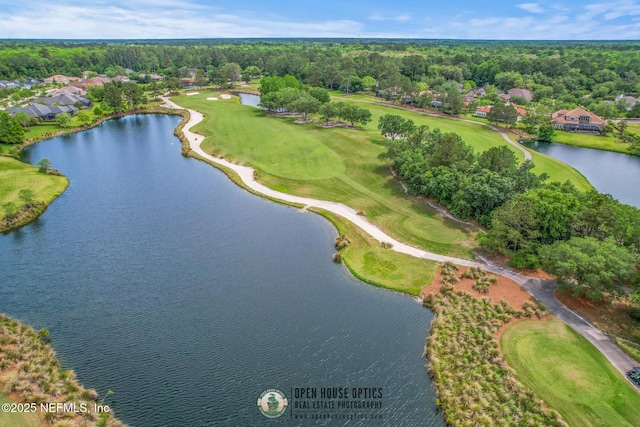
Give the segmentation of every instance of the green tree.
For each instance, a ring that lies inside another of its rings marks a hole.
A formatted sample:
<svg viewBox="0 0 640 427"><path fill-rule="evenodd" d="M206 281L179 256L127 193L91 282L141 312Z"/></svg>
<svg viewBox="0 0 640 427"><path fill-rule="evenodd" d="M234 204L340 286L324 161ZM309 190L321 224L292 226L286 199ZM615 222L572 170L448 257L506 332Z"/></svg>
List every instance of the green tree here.
<svg viewBox="0 0 640 427"><path fill-rule="evenodd" d="M142 89L139 85L133 82L123 84L122 88L122 92L126 100L130 105L133 109L137 109L138 105L142 103L146 102L146 98Z"/></svg>
<svg viewBox="0 0 640 427"><path fill-rule="evenodd" d="M0 143L11 144L21 144L24 139L24 129L16 119L9 114L3 111L0 111Z"/></svg>
<svg viewBox="0 0 640 427"><path fill-rule="evenodd" d="M373 77L369 76L366 76L362 78L362 85L365 91L372 91L376 88L377 82Z"/></svg>
<svg viewBox="0 0 640 427"><path fill-rule="evenodd" d="M515 172L517 165L517 158L513 152L506 146L502 146L498 147L493 147L481 154L478 160L480 167L497 173L501 173L507 175L511 175Z"/></svg>
<svg viewBox="0 0 640 427"><path fill-rule="evenodd" d="M84 112L80 112L77 117L80 122L85 126L91 122L91 118L90 117L87 113L83 111Z"/></svg>
<svg viewBox="0 0 640 427"><path fill-rule="evenodd" d="M269 76L263 77L260 81L260 85L258 89L262 97L263 96L272 92L276 92L285 87L285 82L281 77L277 76Z"/></svg>
<svg viewBox="0 0 640 427"><path fill-rule="evenodd" d="M261 75L261 71L257 66L253 65L252 65L245 68L244 73L248 75L252 78L256 78Z"/></svg>
<svg viewBox="0 0 640 427"><path fill-rule="evenodd" d="M320 101L314 97L310 95L303 92L304 95L293 101L289 106L290 110L295 112L302 113L305 120L309 114L318 112L321 105Z"/></svg>
<svg viewBox="0 0 640 427"><path fill-rule="evenodd" d="M34 125L34 118L30 116L24 112L18 112L15 116L15 118L18 122L23 128L28 129L33 123Z"/></svg>
<svg viewBox="0 0 640 427"><path fill-rule="evenodd" d="M392 140L400 138L404 138L407 134L411 132L415 125L412 120L403 118L402 116L389 114L385 114L379 118L378 128L383 136Z"/></svg>
<svg viewBox="0 0 640 427"><path fill-rule="evenodd" d="M540 126L538 130L538 140L543 141L551 142L553 139L554 134L555 136L555 129L553 125L549 124L540 125Z"/></svg>
<svg viewBox="0 0 640 427"><path fill-rule="evenodd" d="M335 108L333 103L331 102L327 102L329 103L322 104L319 110L320 113L325 123L329 121L334 117L336 116Z"/></svg>
<svg viewBox="0 0 640 427"><path fill-rule="evenodd" d="M309 94L322 103L328 103L330 100L330 95L328 91L324 89L317 87L311 87L309 90Z"/></svg>
<svg viewBox="0 0 640 427"><path fill-rule="evenodd" d="M344 119L351 123L352 127L356 123L360 124L365 125L371 120L371 113L368 109L362 108L352 104L347 104L344 109L343 115Z"/></svg>
<svg viewBox="0 0 640 427"><path fill-rule="evenodd" d="M60 126L65 128L68 127L71 122L71 117L69 113L60 113L56 115L55 119L57 124Z"/></svg>
<svg viewBox="0 0 640 427"><path fill-rule="evenodd" d="M442 86L440 95L438 99L442 104L442 111L451 114L458 114L463 111L464 107L464 102L460 93L458 86L456 82L451 81Z"/></svg>
<svg viewBox="0 0 640 427"><path fill-rule="evenodd" d="M240 79L241 73L241 67L237 63L231 62L223 65L222 72L224 76L225 76L231 87L235 86L235 83Z"/></svg>
<svg viewBox="0 0 640 427"><path fill-rule="evenodd" d="M37 163L40 172L45 172L45 173L52 167L52 163L49 159L45 158L41 158Z"/></svg>
<svg viewBox="0 0 640 427"><path fill-rule="evenodd" d="M123 91L121 85L117 85L113 83L105 83L104 86L105 93L104 96L104 101L115 113L119 113L123 108L124 104L123 99Z"/></svg>
<svg viewBox="0 0 640 427"><path fill-rule="evenodd" d="M518 115L517 110L511 105L506 105L502 102L497 102L491 109L487 116L490 122L497 123L504 123L508 125L512 125L516 123Z"/></svg>
<svg viewBox="0 0 640 427"><path fill-rule="evenodd" d="M545 270L558 277L558 283L563 287L572 291L575 296L585 296L590 299L598 301L603 299L605 293L611 295L617 295L621 293L621 286L630 284L636 277L637 272L636 257L630 250L617 244L611 237L601 241L591 237L575 237L567 241L560 241L540 249L540 254Z"/></svg>
<svg viewBox="0 0 640 427"><path fill-rule="evenodd" d="M103 115L104 113L100 106L96 106L93 111L95 116L99 117Z"/></svg>

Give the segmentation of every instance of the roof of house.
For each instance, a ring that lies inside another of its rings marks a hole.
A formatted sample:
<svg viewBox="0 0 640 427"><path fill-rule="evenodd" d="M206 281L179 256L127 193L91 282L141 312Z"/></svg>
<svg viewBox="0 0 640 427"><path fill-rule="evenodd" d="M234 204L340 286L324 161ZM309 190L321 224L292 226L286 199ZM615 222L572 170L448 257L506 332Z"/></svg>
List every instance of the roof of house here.
<svg viewBox="0 0 640 427"><path fill-rule="evenodd" d="M32 117L38 118L50 115L56 115L62 113L74 113L77 109L71 106L49 106L35 103L25 107L16 107L7 111L11 114L14 115L20 112L23 112Z"/></svg>
<svg viewBox="0 0 640 427"><path fill-rule="evenodd" d="M34 104L42 104L50 106L57 105L73 105L78 102L85 104L89 102L86 98L80 97L71 93L64 93L49 97L44 97L34 100Z"/></svg>
<svg viewBox="0 0 640 427"><path fill-rule="evenodd" d="M48 92L50 96L54 96L62 94L70 94L79 95L83 93L84 91L80 88L73 86L65 86Z"/></svg>
<svg viewBox="0 0 640 427"><path fill-rule="evenodd" d="M55 75L44 79L45 84L46 83L51 83L55 80L56 83L60 83L67 84L73 81L77 81L81 80L80 78L76 77L71 77L63 75Z"/></svg>
<svg viewBox="0 0 640 427"><path fill-rule="evenodd" d="M607 123L603 119L596 115L581 108L577 108L572 110L559 110L553 113L551 122L555 124L572 124L579 120L579 118L585 116L589 117L589 124L599 124L601 125ZM568 119L570 118L575 118L572 120Z"/></svg>
<svg viewBox="0 0 640 427"><path fill-rule="evenodd" d="M529 90L520 88L513 88L508 91L508 94L511 98L511 96L520 96L524 97L527 101L530 101L533 97L532 93Z"/></svg>
<svg viewBox="0 0 640 427"><path fill-rule="evenodd" d="M514 104L510 104L516 109L517 114L521 115L525 115L526 114L526 110L523 109ZM488 107L477 108L476 111L476 112L480 112L489 113L491 110L492 106Z"/></svg>

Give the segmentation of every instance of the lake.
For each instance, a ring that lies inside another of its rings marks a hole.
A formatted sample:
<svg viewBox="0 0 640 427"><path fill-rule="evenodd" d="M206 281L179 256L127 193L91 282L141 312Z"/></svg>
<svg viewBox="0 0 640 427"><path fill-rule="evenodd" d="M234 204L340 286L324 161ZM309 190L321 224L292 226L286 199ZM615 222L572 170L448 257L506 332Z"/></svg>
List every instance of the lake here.
<svg viewBox="0 0 640 427"><path fill-rule="evenodd" d="M50 329L53 344L63 367L75 369L81 384L104 395L108 389L116 392L104 402L113 405L119 418L132 426L273 425L258 409L257 400L263 391L275 387L288 395L290 407L277 423L298 424L293 415L350 414L349 425L445 425L435 405L435 394L422 355L433 314L410 297L370 286L353 278L344 267L331 261L336 230L324 218L260 199L234 185L223 173L202 162L180 156L180 143L172 133L180 118L167 116L139 115L108 121L95 129L47 141L28 148L26 155L32 164L45 157L71 180L69 188L36 222L0 237L0 311L35 327ZM382 391L381 409L323 411L294 408L300 389L340 388ZM312 423L342 425L345 421L322 419ZM375 422L355 415L383 417Z"/></svg>
<svg viewBox="0 0 640 427"><path fill-rule="evenodd" d="M572 146L557 143L539 142L523 144L527 147L563 161L576 169L585 176L592 185L601 193L608 193L621 202L640 208L640 190L637 185L640 181L640 157L619 153Z"/></svg>

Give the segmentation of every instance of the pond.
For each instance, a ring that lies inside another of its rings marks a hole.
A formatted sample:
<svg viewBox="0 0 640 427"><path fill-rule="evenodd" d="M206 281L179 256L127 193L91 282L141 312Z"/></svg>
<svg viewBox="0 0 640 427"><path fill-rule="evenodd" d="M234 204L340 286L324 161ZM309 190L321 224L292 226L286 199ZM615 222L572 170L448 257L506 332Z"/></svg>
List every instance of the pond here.
<svg viewBox="0 0 640 427"><path fill-rule="evenodd" d="M539 142L523 144L527 147L563 161L576 169L585 176L590 183L601 193L608 193L621 202L640 208L640 157L619 153L572 146L557 143Z"/></svg>
<svg viewBox="0 0 640 427"><path fill-rule="evenodd" d="M261 425L270 421L259 412L256 402L263 390L277 388L289 396L290 407L279 422L298 424L292 416L320 414L319 410L294 409L298 391L307 388L382 389L382 409L333 411L339 414L381 415L377 422L365 418L349 420L349 425L405 425L444 426L435 404L435 395L422 354L433 314L410 297L367 285L353 278L343 266L331 262L335 229L321 217L260 199L234 185L223 173L202 162L180 156L180 142L172 135L179 118L147 115L109 121L92 130L47 141L28 148L27 155L32 164L45 157L70 178L70 188L52 204L38 221L0 237L0 310L36 328L47 327L62 365L75 370L81 383L103 395L113 389L116 415L131 426Z"/></svg>

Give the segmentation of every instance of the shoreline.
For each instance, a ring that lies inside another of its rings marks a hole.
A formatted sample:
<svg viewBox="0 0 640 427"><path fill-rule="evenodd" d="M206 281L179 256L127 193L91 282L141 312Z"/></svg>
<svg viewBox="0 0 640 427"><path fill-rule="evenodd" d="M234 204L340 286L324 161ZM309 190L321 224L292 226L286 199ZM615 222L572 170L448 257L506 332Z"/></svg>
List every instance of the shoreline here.
<svg viewBox="0 0 640 427"><path fill-rule="evenodd" d="M175 115L182 116L183 120L179 123L177 129L183 125L182 121L188 120L188 112L165 108L161 106L155 106L149 109L146 108L127 111L102 117L92 124L68 129L57 132L54 134L45 134L35 138L27 140L20 145L20 151L30 146L58 137L81 132L92 129L107 121L133 115L142 114L154 114ZM18 229L35 221L46 211L48 207L68 189L70 183L68 177L60 173L67 180L67 184L63 190L49 201L38 204L24 205L18 209L22 214L23 218L19 221L11 224L5 228L0 227L0 233L5 234ZM21 159L16 159L12 156L5 156L29 165L31 164L22 161ZM0 219L0 224L6 221L6 216Z"/></svg>
<svg viewBox="0 0 640 427"><path fill-rule="evenodd" d="M625 372L635 366L635 362L604 334L580 316L562 304L555 296L555 281L529 277L508 268L503 268L487 262L480 262L437 254L410 246L391 237L378 227L359 215L356 210L341 203L319 200L282 193L260 184L256 179L257 173L253 168L233 163L206 153L200 146L205 137L190 130L204 119L204 115L197 111L181 107L166 97L162 97L165 108L186 110L190 117L176 134L183 133L179 137L184 145L188 144L188 155L206 162L222 170L235 183L254 194L267 199L288 205L303 206L304 211L312 208L324 210L334 213L351 222L380 243L392 243L388 249L418 258L441 262L450 262L467 267L479 267L489 272L509 278L519 284L537 301L542 304L555 316L593 344L626 379ZM232 171L236 178L230 177Z"/></svg>

